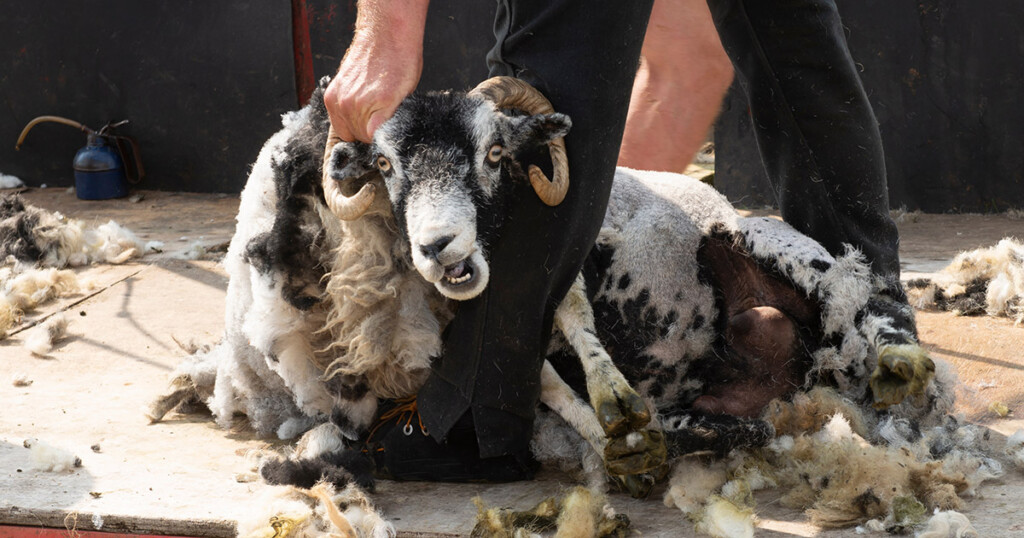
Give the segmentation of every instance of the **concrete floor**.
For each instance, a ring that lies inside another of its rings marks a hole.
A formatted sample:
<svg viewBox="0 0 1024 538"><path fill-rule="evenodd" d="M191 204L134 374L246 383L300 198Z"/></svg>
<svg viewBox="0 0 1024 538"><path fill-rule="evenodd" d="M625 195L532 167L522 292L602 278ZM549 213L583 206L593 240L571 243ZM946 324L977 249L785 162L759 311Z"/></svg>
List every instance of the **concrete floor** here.
<svg viewBox="0 0 1024 538"><path fill-rule="evenodd" d="M202 417L178 416L150 426L142 411L155 395L165 390L169 373L185 354L176 342L213 343L222 329L226 276L215 261L185 260L180 257L196 240L209 247L224 246L232 233L238 197L145 192L143 201L82 202L61 188L24 192L27 202L97 224L113 219L147 239L164 241L165 251L122 266L95 266L80 271L98 285L86 295L58 300L27 317L26 322L65 309L71 318L70 333L47 358L37 358L21 347L23 332L0 342L0 524L205 536L232 536L234 525L263 486L253 479L248 451L274 446L240 427L226 432ZM1024 427L1024 419L997 417L987 409L992 401L1002 402L1024 418L1024 329L1004 319L955 317L946 313L921 312L918 317L922 341L935 356L953 363L964 381L959 406L968 417L989 427L997 438ZM547 472L537 481L502 485L452 485L381 482L375 497L403 536L467 536L476 511L470 499L478 495L490 504L524 508L572 484L563 476ZM1008 235L1024 236L1024 222L999 215L910 215L900 224L907 277L938 270L960 250L989 246ZM1024 536L1024 522L1016 515L1024 490L1024 473L1011 469L1003 480L982 486L980 497L969 501L964 511L983 537ZM659 490L646 502L613 495L613 506L630 516L641 536L692 537L692 525L677 510L664 507ZM758 496L759 536L856 536L853 530L823 531L807 524L802 513L784 509L769 491ZM65 474L34 472L22 440L33 437L73 450L83 460L83 467ZM25 374L33 384L14 388L9 380L16 374Z"/></svg>

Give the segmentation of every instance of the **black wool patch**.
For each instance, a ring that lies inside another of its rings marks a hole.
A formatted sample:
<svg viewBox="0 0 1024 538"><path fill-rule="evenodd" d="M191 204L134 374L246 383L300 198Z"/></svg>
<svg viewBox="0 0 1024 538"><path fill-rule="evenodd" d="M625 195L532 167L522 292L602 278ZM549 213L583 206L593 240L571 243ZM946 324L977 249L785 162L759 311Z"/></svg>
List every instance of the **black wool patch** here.
<svg viewBox="0 0 1024 538"><path fill-rule="evenodd" d="M33 263L37 262L43 258L46 252L56 246L53 241L42 240L41 236L53 230L53 225L58 222L57 218L44 209L25 204L18 195L5 195L0 197L0 259L12 256L19 261Z"/></svg>
<svg viewBox="0 0 1024 538"><path fill-rule="evenodd" d="M284 278L282 293L284 299L295 308L305 311L314 307L319 301L318 293L311 294L310 289L319 290L325 270L319 263L316 253L325 234L314 211L313 196L322 196L321 186L323 150L326 140L328 121L322 98L322 91L318 90L311 99L306 122L297 128L285 144L281 157L274 160L271 164L277 198L274 221L270 231L254 237L246 247L244 259L261 273L276 272Z"/></svg>
<svg viewBox="0 0 1024 538"><path fill-rule="evenodd" d="M911 279L906 283L906 287L912 289L922 289L926 288L932 284L931 279L925 278L919 278L915 279Z"/></svg>
<svg viewBox="0 0 1024 538"><path fill-rule="evenodd" d="M371 492L375 486L372 476L372 464L366 456L356 450L347 450L336 454L322 456L315 459L297 461L285 459L269 460L260 467L260 474L267 483L277 485L290 485L307 489L322 481L328 482L340 489L355 483Z"/></svg>
<svg viewBox="0 0 1024 538"><path fill-rule="evenodd" d="M816 270L820 272L824 272L831 268L832 264L826 260L818 259L814 259L809 264L811 268Z"/></svg>

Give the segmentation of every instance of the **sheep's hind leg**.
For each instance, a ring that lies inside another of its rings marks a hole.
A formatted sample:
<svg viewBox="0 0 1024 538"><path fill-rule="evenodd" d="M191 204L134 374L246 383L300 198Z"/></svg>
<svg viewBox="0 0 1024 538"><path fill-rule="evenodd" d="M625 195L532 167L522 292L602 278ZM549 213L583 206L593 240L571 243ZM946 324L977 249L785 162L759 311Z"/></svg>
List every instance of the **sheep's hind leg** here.
<svg viewBox="0 0 1024 538"><path fill-rule="evenodd" d="M669 456L673 458L689 454L710 452L719 457L724 456L734 449L741 448L754 448L766 446L775 436L775 429L768 421L757 418L738 417L726 414L715 414L686 409L684 410L670 409L662 411L662 417Z"/></svg>
<svg viewBox="0 0 1024 538"><path fill-rule="evenodd" d="M614 475L636 475L656 468L664 464L666 457L665 441L661 432L653 429L642 429L650 422L651 414L642 397L631 387L616 367L596 335L592 308L586 296L584 282L580 275L556 311L555 322L580 359L584 370L590 402L605 433L611 440L605 447L604 454L607 470Z"/></svg>
<svg viewBox="0 0 1024 538"><path fill-rule="evenodd" d="M870 299L866 308L867 312L861 329L867 338L875 343L877 354L877 365L869 380L875 408L883 409L899 403L909 396L923 394L934 374L935 365L927 352L918 344L914 329L913 310L906 301L894 297L889 293L878 293ZM876 282L876 288L885 288L882 284Z"/></svg>
<svg viewBox="0 0 1024 538"><path fill-rule="evenodd" d="M883 344L878 346L878 364L869 381L874 400L874 408L885 408L899 403L908 396L922 394L934 374L935 366L927 351L916 344Z"/></svg>

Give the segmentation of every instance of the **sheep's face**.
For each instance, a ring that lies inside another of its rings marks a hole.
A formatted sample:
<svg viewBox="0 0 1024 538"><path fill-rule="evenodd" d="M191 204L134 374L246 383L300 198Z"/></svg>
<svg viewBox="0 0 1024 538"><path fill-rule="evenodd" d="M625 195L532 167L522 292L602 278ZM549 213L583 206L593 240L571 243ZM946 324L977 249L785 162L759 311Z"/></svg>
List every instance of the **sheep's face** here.
<svg viewBox="0 0 1024 538"><path fill-rule="evenodd" d="M504 214L504 207L513 181L528 182L514 158L519 152L534 148L566 133L570 126L569 118L561 114L526 116L511 116L499 111L488 101L450 92L413 96L405 100L392 118L376 132L368 156L384 178L396 220L409 242L412 261L418 272L444 295L454 300L468 300L480 294L488 283L487 246Z"/></svg>

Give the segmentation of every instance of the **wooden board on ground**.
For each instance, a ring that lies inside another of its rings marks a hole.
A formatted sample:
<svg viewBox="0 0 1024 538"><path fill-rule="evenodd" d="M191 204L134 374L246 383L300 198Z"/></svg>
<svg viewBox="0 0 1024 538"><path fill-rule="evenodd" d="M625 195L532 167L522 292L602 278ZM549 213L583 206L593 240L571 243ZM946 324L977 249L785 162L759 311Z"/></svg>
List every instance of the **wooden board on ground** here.
<svg viewBox="0 0 1024 538"><path fill-rule="evenodd" d="M234 524L266 486L253 479L251 450L281 447L283 443L261 439L242 428L224 431L204 416L181 415L151 426L143 414L146 405L167 387L169 373L185 355L176 342L214 343L222 328L226 277L216 262L177 259L192 238L223 242L229 238L238 199L213 196L145 193L153 208L121 200L91 206L59 190L27 192L29 202L81 218L117 220L146 238L171 242L165 253L122 266L98 266L81 270L105 283L100 292L70 307L70 335L46 358L35 357L21 347L23 333L0 342L0 524L217 537L234 535ZM986 411L989 400L1000 400L1024 418L1024 328L993 318L958 318L946 313L922 313L919 318L922 340L936 356L949 360L965 381L962 407L970 418L988 424L996 437L1024 426L1019 418L999 418ZM478 495L488 504L525 509L573 484L567 476L546 471L534 482L491 485L380 482L375 497L403 537L467 536L477 510L471 500ZM920 215L915 223L904 223L903 250L914 254L907 259L949 259L960 249L991 245L1005 235L1021 235L1021 222L998 217L972 217L959 225L955 215ZM983 537L1017 536L1024 532L1016 513L1018 500L1024 496L1024 474L1010 468L1004 481L981 487L982 497L969 501L964 510ZM614 494L612 506L630 517L639 536L694 537L693 526L678 510L664 506L660 488L645 502ZM758 495L759 536L854 537L855 530L823 531L807 524L802 513L783 508L771 492ZM72 451L82 459L83 467L64 473L33 471L28 450L21 445L26 438L37 438ZM33 382L28 387L13 387L9 379L20 372ZM964 233L936 241L935 235L946 229ZM71 302L57 302L40 310L50 314Z"/></svg>

